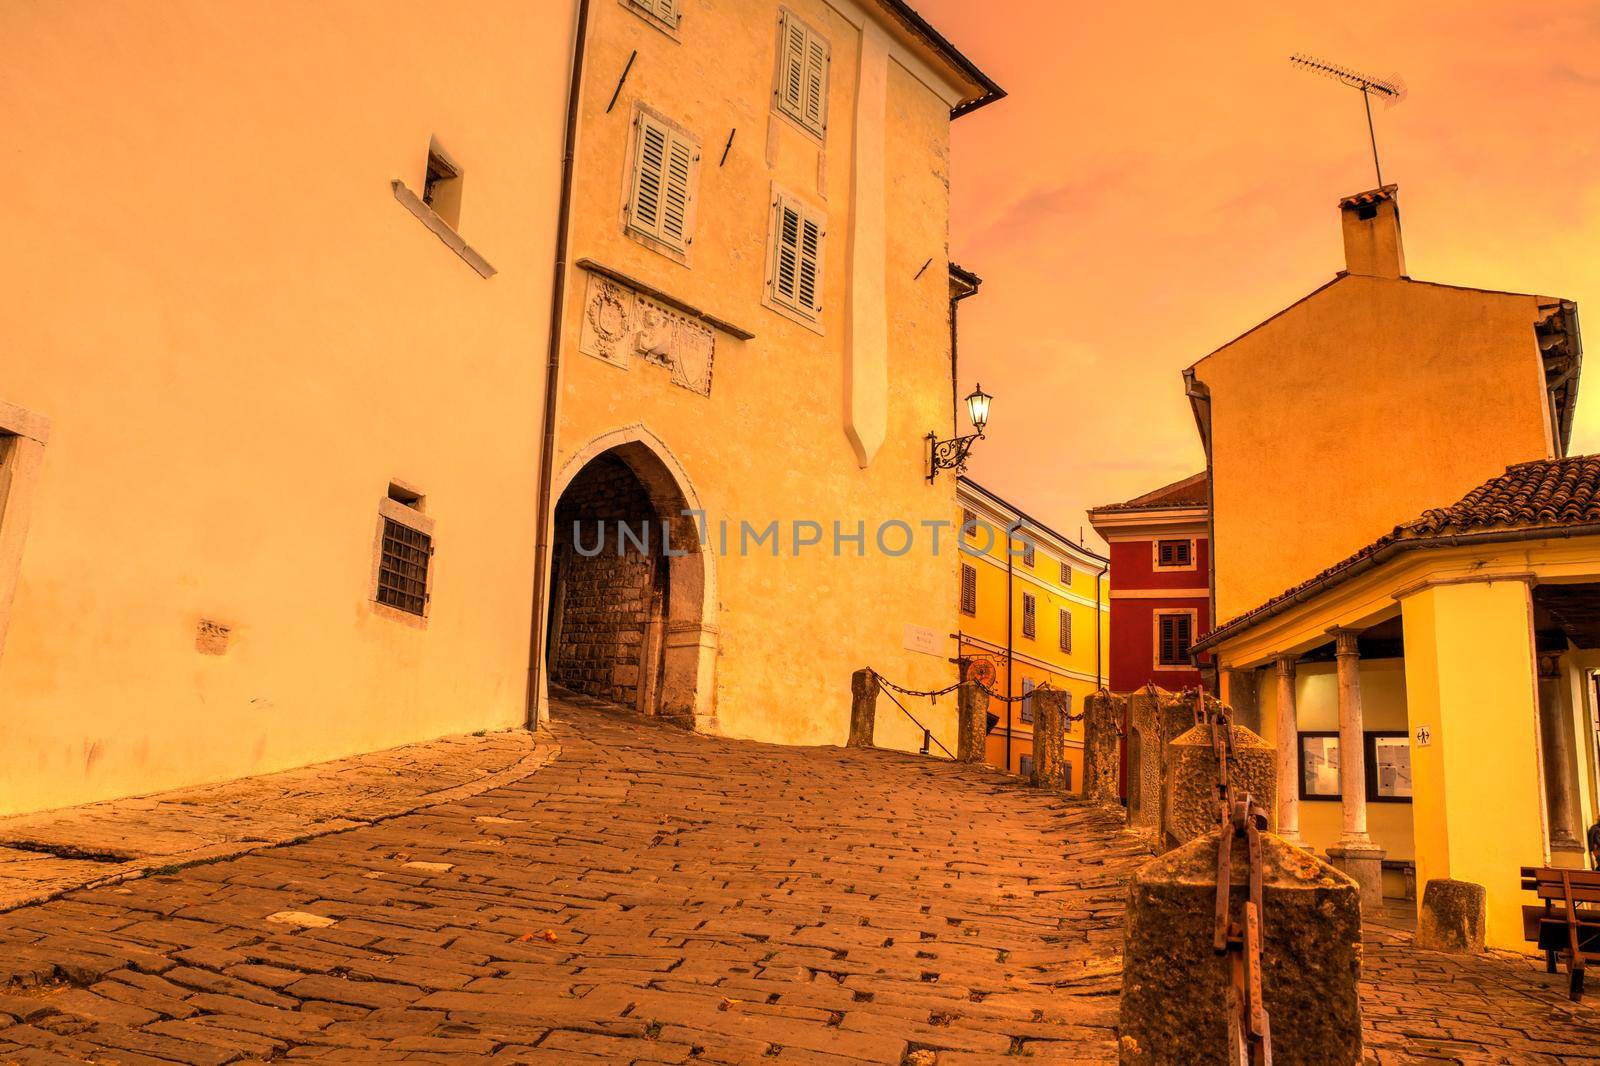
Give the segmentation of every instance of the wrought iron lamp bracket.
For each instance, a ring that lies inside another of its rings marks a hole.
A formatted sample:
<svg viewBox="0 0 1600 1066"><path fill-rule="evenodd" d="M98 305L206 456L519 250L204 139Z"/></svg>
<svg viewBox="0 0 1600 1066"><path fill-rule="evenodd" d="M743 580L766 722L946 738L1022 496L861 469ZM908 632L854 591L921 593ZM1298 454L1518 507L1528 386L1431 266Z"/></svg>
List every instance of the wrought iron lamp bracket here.
<svg viewBox="0 0 1600 1066"><path fill-rule="evenodd" d="M942 469L952 469L958 474L965 472L967 457L974 443L984 437L982 431L946 440L939 440L934 432L930 432L926 438L928 445L928 462L926 478L931 483L936 479L938 471Z"/></svg>

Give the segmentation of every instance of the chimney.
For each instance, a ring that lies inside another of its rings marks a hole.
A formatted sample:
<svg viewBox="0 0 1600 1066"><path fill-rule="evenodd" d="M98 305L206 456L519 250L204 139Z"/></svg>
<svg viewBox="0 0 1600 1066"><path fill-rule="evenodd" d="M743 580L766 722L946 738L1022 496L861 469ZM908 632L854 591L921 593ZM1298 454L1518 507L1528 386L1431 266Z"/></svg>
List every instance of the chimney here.
<svg viewBox="0 0 1600 1066"><path fill-rule="evenodd" d="M1388 278L1400 278L1406 274L1397 199L1397 185L1389 184L1376 189L1346 197L1339 202L1347 273Z"/></svg>

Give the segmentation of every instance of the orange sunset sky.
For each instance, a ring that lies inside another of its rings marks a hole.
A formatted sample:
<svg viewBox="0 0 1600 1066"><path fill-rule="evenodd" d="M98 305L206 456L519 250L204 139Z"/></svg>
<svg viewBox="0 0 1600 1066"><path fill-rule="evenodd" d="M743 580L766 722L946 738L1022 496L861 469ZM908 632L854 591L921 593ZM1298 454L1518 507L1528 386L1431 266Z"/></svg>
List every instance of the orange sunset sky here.
<svg viewBox="0 0 1600 1066"><path fill-rule="evenodd" d="M961 305L962 394L977 380L995 397L988 437L975 448L970 475L1075 540L1091 505L1121 500L1204 467L1181 379L1183 368L1322 283L1343 266L1336 200L1376 185L1359 93L1290 65L1288 55L1305 51L1374 75L1402 75L1410 96L1393 109L1374 109L1384 180L1399 184L1408 272L1415 278L1574 298L1593 334L1600 313L1600 3L1190 4L1111 5L1017 0L919 0L917 9L1011 94L953 124L952 259L984 277L983 291ZM1573 453L1600 451L1600 379L1580 388Z"/></svg>

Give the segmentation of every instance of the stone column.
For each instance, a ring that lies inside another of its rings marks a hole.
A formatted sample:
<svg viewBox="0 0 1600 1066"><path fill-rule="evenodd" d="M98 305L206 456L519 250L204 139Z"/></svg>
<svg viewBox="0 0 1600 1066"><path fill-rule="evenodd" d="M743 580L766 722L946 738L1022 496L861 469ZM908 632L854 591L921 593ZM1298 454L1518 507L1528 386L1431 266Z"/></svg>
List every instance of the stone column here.
<svg viewBox="0 0 1600 1066"><path fill-rule="evenodd" d="M1360 885L1363 906L1374 907L1382 904L1382 862L1385 852L1373 843L1368 833L1364 752L1364 723L1359 672L1358 630L1340 628L1335 630L1338 691L1340 780L1343 832L1337 844L1327 850L1333 865L1343 870Z"/></svg>
<svg viewBox="0 0 1600 1066"><path fill-rule="evenodd" d="M847 743L848 747L874 747L875 713L879 687L875 673L865 668L852 673L852 702L849 737Z"/></svg>
<svg viewBox="0 0 1600 1066"><path fill-rule="evenodd" d="M1120 1061L1125 1065L1230 1064L1227 1021L1230 1004L1230 957L1214 952L1218 833L1215 829L1137 870L1128 890L1120 1013ZM1261 944L1263 1004L1270 1021L1277 1062L1354 1066L1362 1061L1362 1021L1358 984L1361 967L1361 919L1357 885L1318 859L1263 832ZM1239 921L1248 895L1248 855L1243 839L1232 843L1230 916Z"/></svg>
<svg viewBox="0 0 1600 1066"><path fill-rule="evenodd" d="M1570 720L1564 709L1560 656L1552 653L1540 653L1538 657L1538 707L1544 782L1546 795L1550 851L1553 866L1585 869L1585 849L1574 830L1577 789Z"/></svg>
<svg viewBox="0 0 1600 1066"><path fill-rule="evenodd" d="M1231 707L1233 723L1259 733L1261 726L1258 689L1258 675L1255 669L1229 669L1227 673L1227 696L1225 702Z"/></svg>
<svg viewBox="0 0 1600 1066"><path fill-rule="evenodd" d="M1102 689L1088 697L1085 703L1082 796L1089 802L1110 805L1119 804L1118 726L1124 715L1127 700Z"/></svg>
<svg viewBox="0 0 1600 1066"><path fill-rule="evenodd" d="M1051 688L1040 688L1033 692L1033 783L1036 787L1061 792L1065 787L1065 754L1064 733L1067 693Z"/></svg>
<svg viewBox="0 0 1600 1066"><path fill-rule="evenodd" d="M1299 746L1295 689L1296 671L1296 655L1280 655L1275 661L1277 692L1277 832L1287 843L1302 845L1299 827Z"/></svg>
<svg viewBox="0 0 1600 1066"><path fill-rule="evenodd" d="M957 760L966 763L983 763L986 753L989 694L975 681L966 679L967 664L963 663L962 673L963 681L958 691L958 737Z"/></svg>

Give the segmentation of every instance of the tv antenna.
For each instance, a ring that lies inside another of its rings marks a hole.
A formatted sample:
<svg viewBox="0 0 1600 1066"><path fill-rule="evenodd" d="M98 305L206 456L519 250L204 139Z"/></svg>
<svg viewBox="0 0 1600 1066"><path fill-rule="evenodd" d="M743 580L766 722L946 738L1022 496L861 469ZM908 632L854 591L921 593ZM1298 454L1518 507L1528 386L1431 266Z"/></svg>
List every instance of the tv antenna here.
<svg viewBox="0 0 1600 1066"><path fill-rule="evenodd" d="M1383 182L1371 110L1371 100L1375 95L1389 108L1406 99L1407 91L1400 77L1377 78L1297 52L1289 58L1292 63L1306 70L1332 78L1347 86L1358 89L1362 94L1379 189L1383 186Z"/></svg>

